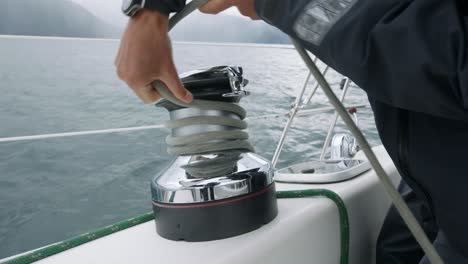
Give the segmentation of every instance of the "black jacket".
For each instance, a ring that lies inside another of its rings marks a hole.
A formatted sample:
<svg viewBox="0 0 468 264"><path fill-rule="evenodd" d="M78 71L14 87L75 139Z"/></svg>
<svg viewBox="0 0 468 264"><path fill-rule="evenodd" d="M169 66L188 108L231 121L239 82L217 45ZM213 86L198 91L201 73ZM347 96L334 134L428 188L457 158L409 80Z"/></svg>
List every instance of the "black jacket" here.
<svg viewBox="0 0 468 264"><path fill-rule="evenodd" d="M301 42L306 48L336 70L347 76L366 91L372 106L381 139L400 172L408 183L427 204L453 247L468 257L468 197L468 7L467 0L255 0L256 12L266 21ZM186 1L173 1L182 4Z"/></svg>
<svg viewBox="0 0 468 264"><path fill-rule="evenodd" d="M412 188L427 202L433 213L441 230L445 233L452 246L464 255L468 256L468 199L468 11L466 0L413 0L409 1L385 0L256 0L256 12L266 21L302 42L305 47L334 69L347 76L366 91L374 111L377 127L383 143L402 175Z"/></svg>

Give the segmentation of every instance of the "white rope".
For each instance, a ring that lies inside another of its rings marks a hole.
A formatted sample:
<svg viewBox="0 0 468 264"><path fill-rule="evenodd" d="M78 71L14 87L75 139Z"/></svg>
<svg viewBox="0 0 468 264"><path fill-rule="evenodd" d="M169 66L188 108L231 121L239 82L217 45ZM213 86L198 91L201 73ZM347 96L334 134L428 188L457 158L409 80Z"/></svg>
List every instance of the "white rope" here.
<svg viewBox="0 0 468 264"><path fill-rule="evenodd" d="M0 143L5 142L11 142L31 140L47 139L54 138L58 138L88 135L105 134L122 132L135 131L164 128L164 125L154 125L152 126L143 126L139 127L119 128L113 129L97 130L87 131L73 132L65 133L47 134L28 136L14 137L4 138L0 138Z"/></svg>
<svg viewBox="0 0 468 264"><path fill-rule="evenodd" d="M316 65L307 52L297 40L291 38L292 43L296 48L299 54L328 98L330 103L335 107L337 112L345 123L356 139L359 145L369 161L387 193L409 229L425 253L431 264L443 264L444 262L427 236L419 223L398 191L394 186L388 175L381 164L364 135L354 122L343 105L337 97Z"/></svg>
<svg viewBox="0 0 468 264"><path fill-rule="evenodd" d="M164 128L164 125L153 125L151 126L130 127L126 128L119 128L100 130L81 131L73 132L62 133L46 134L26 136L14 137L10 137L0 138L0 143L35 140L70 137L87 135L106 134L124 132L138 131ZM323 108L309 109L302 109L298 112L297 116L304 116L318 113L329 112L335 109L332 107L321 107ZM244 120L255 120L275 118L288 117L289 113L285 113L281 114L274 114L259 116L252 117L248 117ZM366 107L366 105L358 105L354 108L362 108Z"/></svg>

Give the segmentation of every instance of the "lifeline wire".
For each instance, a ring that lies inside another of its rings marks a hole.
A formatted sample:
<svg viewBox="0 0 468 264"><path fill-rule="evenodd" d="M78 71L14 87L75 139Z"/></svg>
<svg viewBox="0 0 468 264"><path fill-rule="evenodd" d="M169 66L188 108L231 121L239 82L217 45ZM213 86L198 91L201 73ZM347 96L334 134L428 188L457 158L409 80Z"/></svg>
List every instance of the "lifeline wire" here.
<svg viewBox="0 0 468 264"><path fill-rule="evenodd" d="M139 131L164 128L164 125L154 125L152 126L131 127L125 128L121 128L109 129L99 130L83 131L63 133L47 134L36 135L28 136L10 137L6 138L0 138L0 143L24 141L33 140L47 139L54 138L59 138L79 136L86 135L91 135L104 134L124 132L135 131Z"/></svg>
<svg viewBox="0 0 468 264"><path fill-rule="evenodd" d="M151 125L149 126L144 126L121 128L115 128L100 130L79 131L62 133L44 134L12 137L8 137L0 138L0 143L4 143L37 140L58 138L73 137L87 135L109 134L136 131L140 131L156 129L162 129L166 127L163 125ZM320 107L322 108L306 109L300 109L296 116L304 116L314 114L318 114L331 111L335 109L332 107ZM283 113L281 114L271 114L263 115L259 116L247 117L243 120L256 120L288 117L290 113ZM347 108L364 108L367 106L363 104L359 105L348 106Z"/></svg>

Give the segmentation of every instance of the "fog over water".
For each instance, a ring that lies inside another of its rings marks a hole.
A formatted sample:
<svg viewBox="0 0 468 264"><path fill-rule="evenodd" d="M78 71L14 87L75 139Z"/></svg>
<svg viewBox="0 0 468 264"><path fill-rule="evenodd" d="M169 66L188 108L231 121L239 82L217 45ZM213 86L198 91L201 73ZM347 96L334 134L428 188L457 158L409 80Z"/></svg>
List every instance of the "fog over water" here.
<svg viewBox="0 0 468 264"><path fill-rule="evenodd" d="M0 35L24 35L92 38L107 38L120 39L129 19L121 12L121 1L114 1L102 0L98 1L90 0L3 0L0 12ZM197 11L187 18L171 32L172 40L179 41L224 42L282 44L289 43L288 37L275 28L262 21L253 21L236 14L234 9L228 12L214 16L201 13Z"/></svg>

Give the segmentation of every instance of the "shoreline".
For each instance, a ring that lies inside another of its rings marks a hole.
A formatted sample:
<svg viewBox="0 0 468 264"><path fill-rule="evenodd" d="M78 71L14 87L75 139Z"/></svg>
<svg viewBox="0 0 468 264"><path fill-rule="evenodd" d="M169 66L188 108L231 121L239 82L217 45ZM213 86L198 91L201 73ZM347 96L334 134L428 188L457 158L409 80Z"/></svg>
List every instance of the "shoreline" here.
<svg viewBox="0 0 468 264"><path fill-rule="evenodd" d="M209 42L187 41L173 41L174 44L179 45L196 45L213 46L236 47L241 47L264 48L289 49L294 49L293 45L287 44L278 44L256 43L246 43L224 42ZM101 41L116 42L120 41L119 39L103 38L87 38L65 37L43 36L14 35L0 35L0 39L24 39L47 40L63 40L86 41Z"/></svg>

